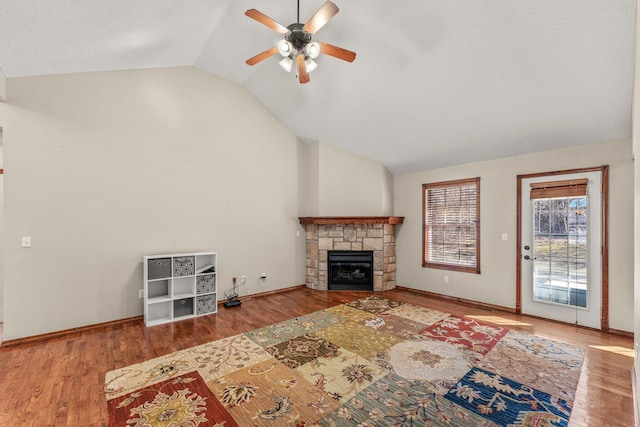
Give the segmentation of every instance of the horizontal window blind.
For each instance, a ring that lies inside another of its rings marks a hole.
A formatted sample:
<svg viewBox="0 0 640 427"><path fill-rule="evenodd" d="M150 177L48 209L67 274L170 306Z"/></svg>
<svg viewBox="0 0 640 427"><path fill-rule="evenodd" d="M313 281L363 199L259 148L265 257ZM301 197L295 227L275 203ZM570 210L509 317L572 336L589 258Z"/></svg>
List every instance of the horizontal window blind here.
<svg viewBox="0 0 640 427"><path fill-rule="evenodd" d="M558 181L531 183L530 199L564 198L569 197L581 197L587 195L587 189L588 179L583 178L581 179L577 179Z"/></svg>
<svg viewBox="0 0 640 427"><path fill-rule="evenodd" d="M466 271L479 271L479 178L428 184L424 184L424 250L423 265L427 267L445 268L449 267Z"/></svg>

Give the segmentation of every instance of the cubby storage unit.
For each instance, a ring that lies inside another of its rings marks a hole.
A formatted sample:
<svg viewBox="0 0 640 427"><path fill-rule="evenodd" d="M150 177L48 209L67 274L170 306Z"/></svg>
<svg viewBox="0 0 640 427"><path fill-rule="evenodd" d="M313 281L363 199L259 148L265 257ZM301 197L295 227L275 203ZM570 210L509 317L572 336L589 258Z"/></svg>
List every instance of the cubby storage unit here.
<svg viewBox="0 0 640 427"><path fill-rule="evenodd" d="M188 253L144 256L143 260L144 282L144 321L146 326L150 326L217 312L217 281L216 277L217 261L217 255L213 252L201 252L197 253Z"/></svg>

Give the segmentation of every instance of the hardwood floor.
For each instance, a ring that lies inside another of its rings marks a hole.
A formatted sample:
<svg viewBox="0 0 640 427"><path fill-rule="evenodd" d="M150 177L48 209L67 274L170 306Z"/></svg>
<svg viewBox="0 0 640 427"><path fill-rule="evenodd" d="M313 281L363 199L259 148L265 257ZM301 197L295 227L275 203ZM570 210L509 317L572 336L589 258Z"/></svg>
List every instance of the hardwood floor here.
<svg viewBox="0 0 640 427"><path fill-rule="evenodd" d="M247 300L240 306L231 308L220 307L219 314L148 328L140 321L106 327L40 342L0 348L0 426L107 426L106 404L103 392L105 372L179 350L240 333L363 297L372 293L338 291L324 292L298 288L290 291ZM435 299L403 290L395 290L375 295L443 311L456 315L473 315L512 328L585 347L587 351L569 426L632 426L634 421L631 380L631 371L633 362L632 339L497 311L493 311Z"/></svg>

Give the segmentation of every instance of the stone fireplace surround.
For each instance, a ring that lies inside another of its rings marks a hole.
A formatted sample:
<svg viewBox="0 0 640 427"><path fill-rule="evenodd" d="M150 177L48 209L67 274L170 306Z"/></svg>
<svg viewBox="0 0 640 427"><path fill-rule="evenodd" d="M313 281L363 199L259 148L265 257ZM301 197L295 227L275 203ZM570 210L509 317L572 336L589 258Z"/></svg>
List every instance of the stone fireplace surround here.
<svg viewBox="0 0 640 427"><path fill-rule="evenodd" d="M374 291L386 291L396 288L395 225L402 224L404 217L388 216L372 216L368 217L299 217L300 223L305 227L306 237L306 283L307 287L318 290L328 290L327 278L328 270L328 251L335 250L352 250L356 251L371 250L374 254L373 268L374 272Z"/></svg>

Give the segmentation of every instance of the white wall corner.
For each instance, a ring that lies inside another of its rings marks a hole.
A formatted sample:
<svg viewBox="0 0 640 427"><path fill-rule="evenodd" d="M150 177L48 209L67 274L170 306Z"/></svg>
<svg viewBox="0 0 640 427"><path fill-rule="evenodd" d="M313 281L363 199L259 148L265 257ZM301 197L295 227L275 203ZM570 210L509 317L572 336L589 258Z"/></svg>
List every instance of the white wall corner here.
<svg viewBox="0 0 640 427"><path fill-rule="evenodd" d="M393 177L380 162L369 159L329 143L318 142L318 183L319 187L318 196L318 214L324 216L364 216L391 215L393 211Z"/></svg>
<svg viewBox="0 0 640 427"><path fill-rule="evenodd" d="M3 72L1 68L0 69L0 102L6 102L6 77Z"/></svg>
<svg viewBox="0 0 640 427"><path fill-rule="evenodd" d="M393 193L394 181L394 177L385 166L381 164L382 172L382 209L383 215L394 215Z"/></svg>
<svg viewBox="0 0 640 427"><path fill-rule="evenodd" d="M634 358L633 381L634 413L636 426L640 425L640 393L637 392L637 387L640 382L640 355L637 354L640 347L640 261L634 256ZM640 152L640 34L640 27L636 26L636 49L632 106L632 147L633 158L637 159ZM634 160L634 250L636 254L640 250L640 162ZM636 22L640 17L640 8L636 8Z"/></svg>
<svg viewBox="0 0 640 427"><path fill-rule="evenodd" d="M303 170L300 174L300 188L301 192L300 197L300 216L319 216L319 142L306 143L302 142L301 148L303 155L300 159L300 165Z"/></svg>

